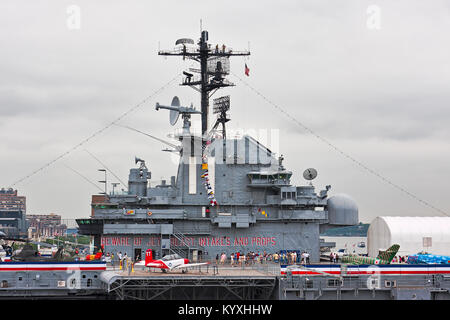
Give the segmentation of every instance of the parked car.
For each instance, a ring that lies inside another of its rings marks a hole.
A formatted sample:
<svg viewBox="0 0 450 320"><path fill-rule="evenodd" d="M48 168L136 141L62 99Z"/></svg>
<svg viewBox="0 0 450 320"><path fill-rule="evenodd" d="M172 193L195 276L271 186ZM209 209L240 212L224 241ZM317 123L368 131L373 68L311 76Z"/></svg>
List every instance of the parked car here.
<svg viewBox="0 0 450 320"><path fill-rule="evenodd" d="M337 251L336 252L338 256L338 258L342 258L343 256L347 256L348 254L348 253L347 249L340 249Z"/></svg>

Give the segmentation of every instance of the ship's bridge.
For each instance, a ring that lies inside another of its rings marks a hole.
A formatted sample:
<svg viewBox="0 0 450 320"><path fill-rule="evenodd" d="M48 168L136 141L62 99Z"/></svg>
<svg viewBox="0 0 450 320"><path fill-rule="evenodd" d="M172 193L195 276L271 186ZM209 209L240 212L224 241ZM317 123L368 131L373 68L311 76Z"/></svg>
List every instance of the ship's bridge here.
<svg viewBox="0 0 450 320"><path fill-rule="evenodd" d="M247 174L250 180L249 187L275 187L279 188L283 186L290 186L290 179L292 175L292 171L279 170L275 171L252 171Z"/></svg>

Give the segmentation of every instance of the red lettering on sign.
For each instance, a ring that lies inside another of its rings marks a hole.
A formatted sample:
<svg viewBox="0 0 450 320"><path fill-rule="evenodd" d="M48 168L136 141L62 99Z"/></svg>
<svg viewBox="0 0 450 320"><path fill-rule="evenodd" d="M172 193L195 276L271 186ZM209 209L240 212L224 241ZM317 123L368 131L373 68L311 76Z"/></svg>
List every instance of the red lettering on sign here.
<svg viewBox="0 0 450 320"><path fill-rule="evenodd" d="M150 239L149 237L149 245L152 246L157 246L159 243L160 239L155 237L151 237Z"/></svg>
<svg viewBox="0 0 450 320"><path fill-rule="evenodd" d="M235 246L244 246L248 245L248 237L238 237L240 238L235 238L234 243Z"/></svg>
<svg viewBox="0 0 450 320"><path fill-rule="evenodd" d="M274 237L271 238L272 246L275 246L276 244L276 238Z"/></svg>
<svg viewBox="0 0 450 320"><path fill-rule="evenodd" d="M141 237L137 237L135 238L134 239L134 243L133 241L134 246L140 246L142 242L142 238Z"/></svg>
<svg viewBox="0 0 450 320"><path fill-rule="evenodd" d="M275 247L277 244L277 237L267 237L255 236L253 237L236 237L232 238L228 237L201 237L197 238L195 237L183 238L182 240L172 237L170 241L172 246L188 246L188 247L197 245L202 246L228 246L226 247L235 246L248 246L248 245L266 247L271 246ZM160 246L160 237L101 237L101 244L104 246L110 246L114 247L123 246L130 246L131 242L135 246L152 247L156 247Z"/></svg>

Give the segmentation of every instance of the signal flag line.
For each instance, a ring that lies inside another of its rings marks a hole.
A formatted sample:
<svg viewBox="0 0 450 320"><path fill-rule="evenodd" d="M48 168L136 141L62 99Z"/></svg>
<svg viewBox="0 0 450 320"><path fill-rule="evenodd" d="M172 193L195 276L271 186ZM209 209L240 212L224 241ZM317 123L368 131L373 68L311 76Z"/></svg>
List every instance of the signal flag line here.
<svg viewBox="0 0 450 320"><path fill-rule="evenodd" d="M100 187L83 175L79 172L72 168L66 164L63 164L64 166L72 171L84 179L92 185L94 186L101 191L103 191Z"/></svg>
<svg viewBox="0 0 450 320"><path fill-rule="evenodd" d="M164 90L173 82L181 76L181 73L178 73L174 78L169 81L164 85L155 91L140 102L121 115L104 127L98 130L68 150L47 163L23 177L17 180L8 187L11 187L18 184L29 178L48 167L52 165L59 160L68 155L78 148L97 136L112 126L120 121L129 114L135 110L142 106L146 103L152 98Z"/></svg>
<svg viewBox="0 0 450 320"><path fill-rule="evenodd" d="M127 187L127 184L126 184L111 170L99 159L93 154L86 149L83 150L85 151L90 155L102 165L103 165L105 169L111 173L115 178L119 180L119 181L123 186Z"/></svg>
<svg viewBox="0 0 450 320"><path fill-rule="evenodd" d="M430 203L422 199L410 192L404 188L396 184L389 179L383 176L348 154L343 151L339 148L321 136L316 133L311 129L298 120L276 104L267 98L249 84L234 73L229 72L234 76L241 82L262 98L271 105L277 109L282 113L289 118L299 126L301 127L343 156L347 158L368 172L394 187L417 201L430 208L438 212L447 216L450 216L450 214L443 210L436 207Z"/></svg>
<svg viewBox="0 0 450 320"><path fill-rule="evenodd" d="M180 148L180 147L176 145L164 140L139 130L125 125L121 125L115 124L116 126L128 129L142 134L158 141L168 145L176 150L179 150Z"/></svg>

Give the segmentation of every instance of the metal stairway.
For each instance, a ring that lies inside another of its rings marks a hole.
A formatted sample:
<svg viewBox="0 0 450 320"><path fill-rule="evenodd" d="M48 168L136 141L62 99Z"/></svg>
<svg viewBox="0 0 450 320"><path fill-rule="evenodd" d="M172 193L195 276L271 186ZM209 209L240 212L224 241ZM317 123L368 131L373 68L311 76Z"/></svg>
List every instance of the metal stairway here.
<svg viewBox="0 0 450 320"><path fill-rule="evenodd" d="M170 251L179 255L182 257L185 257L187 252L187 258L189 259L193 258L191 256L193 250L204 251L204 247L198 245L194 246L192 246L188 245L189 242L184 234L178 231L174 228L173 233L170 237L176 239L175 241L177 241L182 245L180 245L176 247L170 246Z"/></svg>
<svg viewBox="0 0 450 320"><path fill-rule="evenodd" d="M163 256L167 254L177 254L181 257L191 259L193 250L204 251L205 250L203 246L196 245L196 246L189 245L190 241L184 234L180 232L173 228L173 233L169 235L161 235L161 251ZM163 243L167 243L168 240L170 244L169 243L168 247L164 247ZM171 245L175 242L179 244L176 246Z"/></svg>

